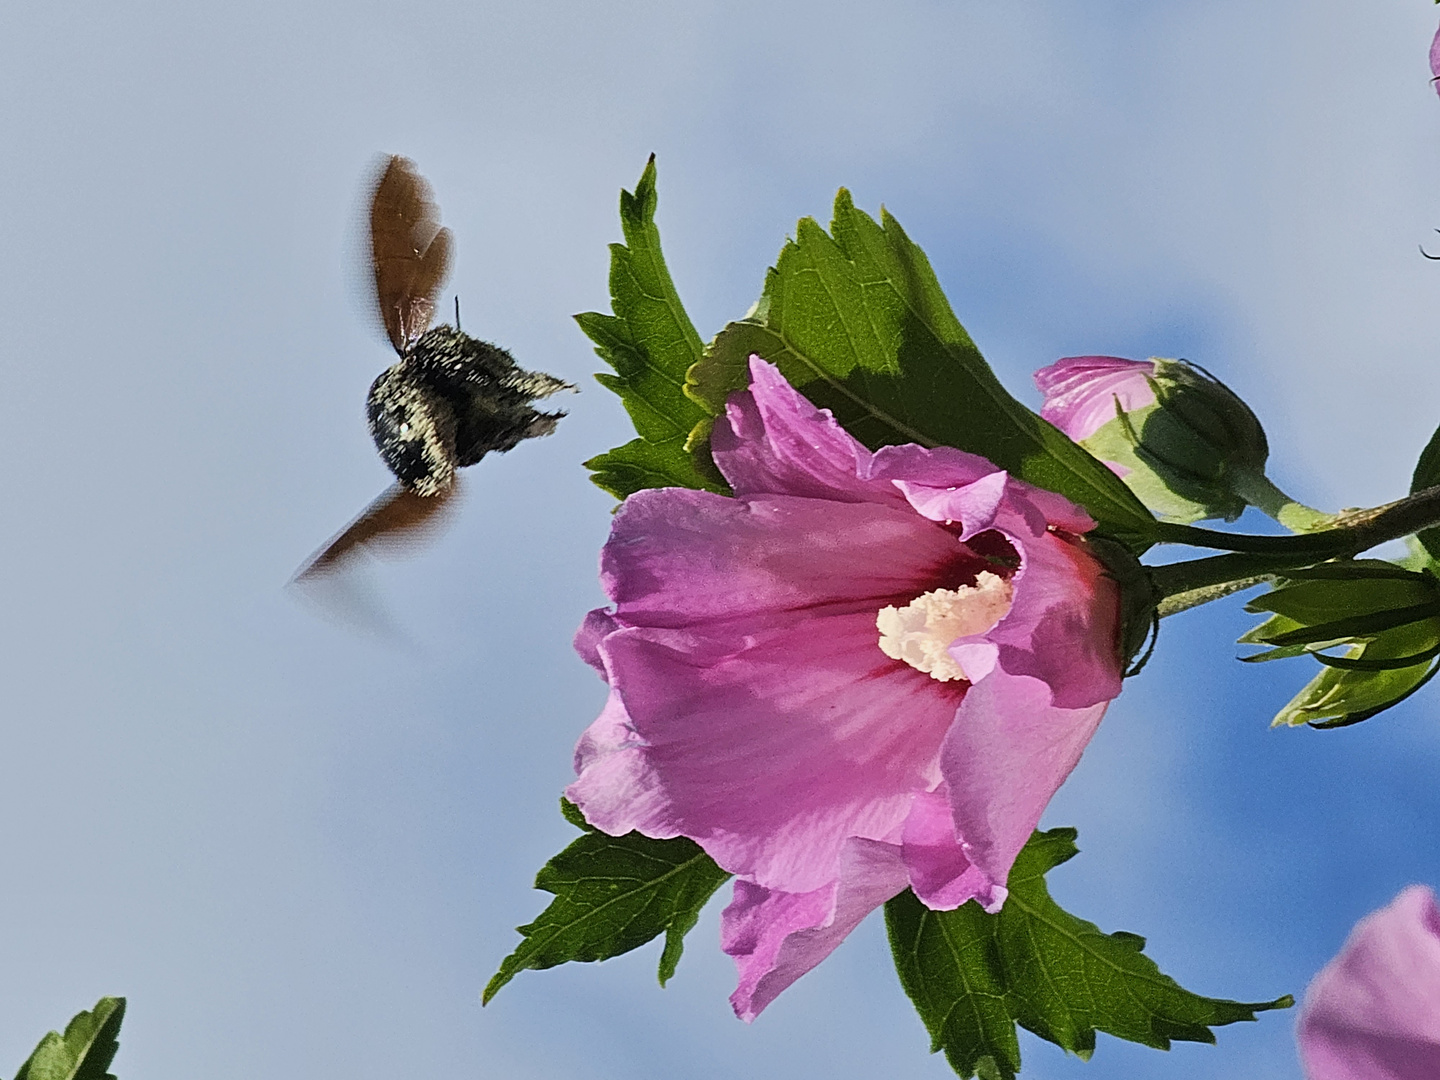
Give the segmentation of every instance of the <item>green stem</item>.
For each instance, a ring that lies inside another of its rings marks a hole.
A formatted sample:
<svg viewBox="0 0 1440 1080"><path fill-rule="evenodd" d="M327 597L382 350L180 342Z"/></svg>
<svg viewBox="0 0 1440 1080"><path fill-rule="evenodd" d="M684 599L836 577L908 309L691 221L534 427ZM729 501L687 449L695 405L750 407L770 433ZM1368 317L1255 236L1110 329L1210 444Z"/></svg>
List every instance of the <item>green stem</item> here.
<svg viewBox="0 0 1440 1080"><path fill-rule="evenodd" d="M1199 587L1167 595L1158 605L1157 614L1162 619L1174 614L1247 590L1270 580L1268 576L1255 576L1207 586Z"/></svg>
<svg viewBox="0 0 1440 1080"><path fill-rule="evenodd" d="M1270 537L1236 534L1158 522L1157 529L1162 542L1183 543L1232 553L1154 567L1149 571L1161 598L1252 577L1258 577L1337 558L1350 558L1385 542L1440 524L1440 485L1383 506L1336 516L1327 528L1299 535Z"/></svg>
<svg viewBox="0 0 1440 1080"><path fill-rule="evenodd" d="M1291 531L1297 533L1313 532L1328 525L1334 520L1334 516L1318 511L1291 498L1282 491L1260 470L1238 469L1231 473L1228 479L1232 491L1250 505L1255 507Z"/></svg>

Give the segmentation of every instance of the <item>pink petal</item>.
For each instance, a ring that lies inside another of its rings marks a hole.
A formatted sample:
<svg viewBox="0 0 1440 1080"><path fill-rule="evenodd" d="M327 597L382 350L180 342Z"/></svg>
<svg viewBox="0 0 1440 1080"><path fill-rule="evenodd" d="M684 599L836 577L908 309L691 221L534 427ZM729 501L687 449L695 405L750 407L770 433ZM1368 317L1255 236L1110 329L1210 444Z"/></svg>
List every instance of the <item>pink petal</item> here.
<svg viewBox="0 0 1440 1080"><path fill-rule="evenodd" d="M1437 30L1430 49L1430 68L1434 79L1440 79L1440 30ZM1435 83L1437 92L1440 92L1440 82Z"/></svg>
<svg viewBox="0 0 1440 1080"><path fill-rule="evenodd" d="M917 511L936 521L957 520L965 524L967 536L986 527L963 516L965 509L963 500L951 510L938 497L939 491L959 491L978 483L977 493L990 483L1001 489L1002 504L1022 516L1038 531L1049 525L1079 534L1094 528L1096 523L1085 511L1064 497L1010 477L983 458L947 447L925 448L913 445L885 447L876 452L869 471L870 477L888 479L907 495L907 500ZM983 503L970 510L972 516Z"/></svg>
<svg viewBox="0 0 1440 1080"><path fill-rule="evenodd" d="M1005 499L1009 478L1005 471L996 471L971 483L957 487L935 488L900 480L894 482L916 511L931 520L962 525L960 536L963 541L992 527ZM1042 530L1045 524L1042 516L1038 525Z"/></svg>
<svg viewBox="0 0 1440 1080"><path fill-rule="evenodd" d="M949 532L902 507L779 496L728 498L700 491L663 489L638 492L626 500L617 514L601 560L603 582L622 624L677 627L740 619L762 628L777 614L802 610L869 610L871 619L885 604L903 604L942 581L967 581L979 560Z"/></svg>
<svg viewBox="0 0 1440 1080"><path fill-rule="evenodd" d="M1072 771L1102 718L1108 701L1077 709L1058 708L1052 701L1050 688L1041 680L998 669L968 690L941 750L941 769L947 783L956 836L962 838L965 854L984 878L974 894L988 910L997 910L1006 895L1005 885L1013 861L1032 833L1051 797Z"/></svg>
<svg viewBox="0 0 1440 1080"><path fill-rule="evenodd" d="M982 638L998 647L999 665L1012 675L1028 675L1044 682L1054 695L1053 704L1064 709L1081 708L1113 699L1121 690L1121 670L1117 650L1118 588L1099 563L1076 542L1049 532L1029 537L1010 535L1022 558L1022 566L1014 578L1014 599L1010 612Z"/></svg>
<svg viewBox="0 0 1440 1080"><path fill-rule="evenodd" d="M727 404L725 417L715 423L711 436L711 455L737 495L776 493L849 502L900 502L885 483L863 479L871 459L870 452L835 421L829 410L819 410L783 378L776 367L752 355L750 391L732 395Z"/></svg>
<svg viewBox="0 0 1440 1080"><path fill-rule="evenodd" d="M973 898L991 899L990 879L967 857L957 836L947 788L943 783L936 791L916 796L902 834L902 853L912 889L925 905L934 910L952 910ZM997 902L989 910L999 910Z"/></svg>
<svg viewBox="0 0 1440 1080"><path fill-rule="evenodd" d="M642 757L668 800L661 814L633 824L648 835L687 835L699 842L722 867L772 889L798 893L811 891L835 880L840 852L847 838L891 839L903 824L913 792L932 788L939 779L938 751L966 689L963 682L942 683L879 651L873 611L839 615L789 614L768 630L727 638L724 633L626 629L605 640L612 679L645 746ZM597 828L613 830L591 816L583 789L573 796Z"/></svg>
<svg viewBox="0 0 1440 1080"><path fill-rule="evenodd" d="M807 893L798 894L775 891L743 881L735 882L734 898L721 915L722 950L736 959L740 983L730 999L738 1017L751 1022L778 994L827 957L864 917L907 887L906 872L896 845L852 838L843 848L838 881Z"/></svg>
<svg viewBox="0 0 1440 1080"><path fill-rule="evenodd" d="M1034 378L1037 386L1046 397L1040 415L1077 442L1088 438L1115 417L1115 398L1119 398L1121 408L1127 412L1146 407L1155 401L1154 392L1146 377L1154 374L1154 363L1149 361L1134 361L1108 356L1066 357L1036 372Z"/></svg>
<svg viewBox="0 0 1440 1080"><path fill-rule="evenodd" d="M1310 1080L1431 1080L1440 1075L1440 911L1429 888L1412 886L1402 891L1391 904L1359 921L1339 954L1320 972L1309 986L1296 1027L1300 1055Z"/></svg>
<svg viewBox="0 0 1440 1080"><path fill-rule="evenodd" d="M663 824L667 800L644 754L644 743L634 731L618 694L612 689L602 713L584 733L575 748L574 765L579 778L566 789L566 798L580 808L589 824L612 835L621 835L643 827L647 835L659 839L668 839L680 834Z"/></svg>
<svg viewBox="0 0 1440 1080"><path fill-rule="evenodd" d="M584 661L604 676L604 665L598 651L599 643L605 636L619 627L611 613L603 609L594 609L588 613L573 640L573 647Z"/></svg>

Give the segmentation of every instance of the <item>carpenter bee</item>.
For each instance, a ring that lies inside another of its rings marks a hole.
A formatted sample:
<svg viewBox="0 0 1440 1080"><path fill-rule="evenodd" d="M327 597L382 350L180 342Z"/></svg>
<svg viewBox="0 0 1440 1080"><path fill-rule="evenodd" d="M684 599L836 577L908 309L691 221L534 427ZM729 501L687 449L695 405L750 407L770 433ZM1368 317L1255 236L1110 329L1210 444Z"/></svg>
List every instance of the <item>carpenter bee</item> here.
<svg viewBox="0 0 1440 1080"><path fill-rule="evenodd" d="M532 403L571 386L558 378L522 369L507 350L462 333L457 300L455 325L430 326L451 263L452 233L439 225L439 212L429 185L406 157L390 156L373 190L369 221L376 300L386 333L400 359L375 380L366 399L369 429L381 458L397 482L297 572L296 582L333 570L361 545L382 546L411 538L437 523L458 489L457 470L479 462L488 453L509 451L525 439L551 434L564 412L538 412Z"/></svg>

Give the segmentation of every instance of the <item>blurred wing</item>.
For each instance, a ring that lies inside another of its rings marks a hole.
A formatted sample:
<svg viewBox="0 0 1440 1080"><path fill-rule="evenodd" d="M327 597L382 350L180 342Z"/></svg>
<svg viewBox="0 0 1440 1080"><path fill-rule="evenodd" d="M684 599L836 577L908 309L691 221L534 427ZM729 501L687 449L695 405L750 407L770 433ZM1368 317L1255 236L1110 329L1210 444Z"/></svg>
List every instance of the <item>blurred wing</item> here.
<svg viewBox="0 0 1440 1080"><path fill-rule="evenodd" d="M452 506L460 485L456 482L435 496L421 496L399 485L393 485L323 549L311 557L292 579L292 583L300 583L334 571L360 548L379 553L402 551L422 541L444 523L446 509Z"/></svg>
<svg viewBox="0 0 1440 1080"><path fill-rule="evenodd" d="M372 199L370 219L372 254L377 300L390 342L402 356L428 327L450 266L451 234L439 227L439 212L431 188L408 159L392 155L378 182Z"/></svg>

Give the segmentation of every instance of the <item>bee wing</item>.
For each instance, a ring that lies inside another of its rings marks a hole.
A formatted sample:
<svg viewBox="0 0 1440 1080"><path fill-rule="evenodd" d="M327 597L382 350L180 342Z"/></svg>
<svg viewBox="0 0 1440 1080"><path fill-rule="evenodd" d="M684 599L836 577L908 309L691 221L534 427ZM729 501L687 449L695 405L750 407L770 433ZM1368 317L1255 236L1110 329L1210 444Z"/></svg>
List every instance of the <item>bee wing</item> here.
<svg viewBox="0 0 1440 1080"><path fill-rule="evenodd" d="M403 356L431 323L438 295L449 273L452 244L450 231L439 228L439 210L429 185L418 172L413 162L397 155L390 157L376 185L371 203L370 230L377 301L388 336L396 350Z"/></svg>
<svg viewBox="0 0 1440 1080"><path fill-rule="evenodd" d="M394 485L368 506L366 510L305 563L292 579L292 584L297 584L337 570L346 559L361 548L381 552L403 549L422 540L442 524L460 489L457 481L434 496L421 496L399 485Z"/></svg>

